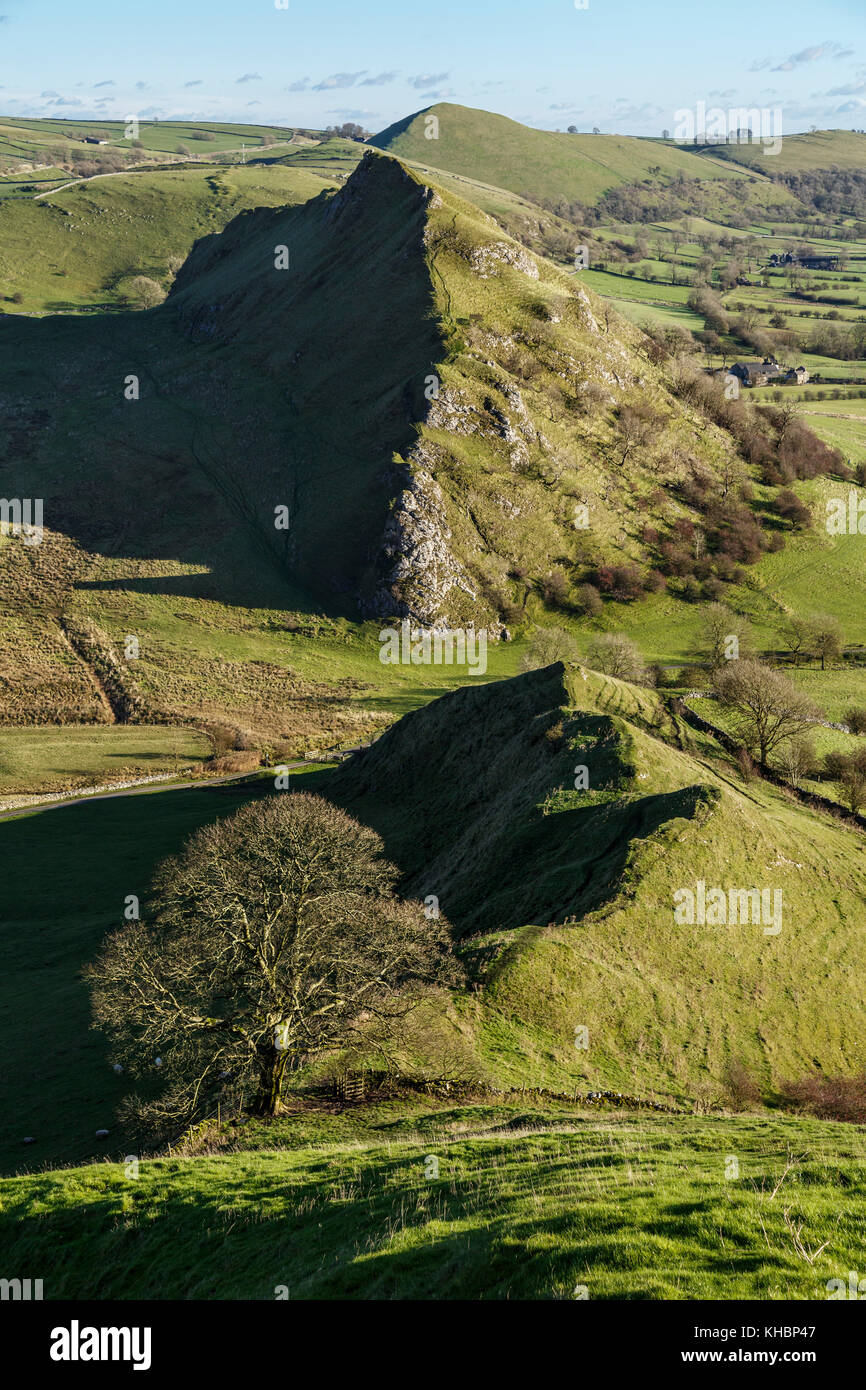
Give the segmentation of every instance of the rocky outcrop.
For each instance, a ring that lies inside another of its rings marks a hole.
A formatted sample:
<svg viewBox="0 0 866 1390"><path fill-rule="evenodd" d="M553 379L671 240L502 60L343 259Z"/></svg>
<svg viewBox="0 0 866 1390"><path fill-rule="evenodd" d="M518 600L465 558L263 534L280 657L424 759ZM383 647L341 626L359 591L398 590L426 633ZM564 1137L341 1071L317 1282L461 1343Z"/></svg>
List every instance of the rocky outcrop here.
<svg viewBox="0 0 866 1390"><path fill-rule="evenodd" d="M474 601L477 597L477 590L452 555L449 544L453 535L448 524L442 491L429 471L432 461L421 444L402 471L402 486L386 524L379 552L380 580L372 597L365 606L368 615L377 618L407 618L421 625L432 627L443 621L446 602L452 589L460 589Z"/></svg>
<svg viewBox="0 0 866 1390"><path fill-rule="evenodd" d="M473 247L469 256L469 261L474 271L483 279L490 278L499 274L502 266L513 266L531 279L539 280L539 271L537 265L525 251L517 245L504 242L499 242Z"/></svg>

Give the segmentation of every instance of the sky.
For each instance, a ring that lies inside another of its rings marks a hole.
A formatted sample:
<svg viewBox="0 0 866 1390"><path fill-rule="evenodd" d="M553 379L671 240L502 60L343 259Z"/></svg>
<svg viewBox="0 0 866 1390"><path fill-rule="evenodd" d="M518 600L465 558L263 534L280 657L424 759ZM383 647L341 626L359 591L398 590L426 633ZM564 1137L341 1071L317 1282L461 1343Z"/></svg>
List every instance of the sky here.
<svg viewBox="0 0 866 1390"><path fill-rule="evenodd" d="M23 117L199 119L314 127L356 122L373 132L438 101L448 101L498 112L538 128L653 135L676 126L675 113L695 106L781 108L785 133L817 127L866 128L866 0L763 0L754 6L671 0L151 0L142 5L126 0L0 0L0 114Z"/></svg>

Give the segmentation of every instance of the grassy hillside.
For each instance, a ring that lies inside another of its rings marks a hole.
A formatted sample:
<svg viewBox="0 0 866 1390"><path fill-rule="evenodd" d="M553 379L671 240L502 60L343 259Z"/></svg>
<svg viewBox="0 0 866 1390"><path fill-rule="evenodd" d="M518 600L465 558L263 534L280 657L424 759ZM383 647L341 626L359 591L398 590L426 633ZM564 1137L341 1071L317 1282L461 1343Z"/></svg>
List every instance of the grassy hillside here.
<svg viewBox="0 0 866 1390"><path fill-rule="evenodd" d="M216 1142L237 1150L199 1158L144 1161L137 1170L111 1163L0 1182L0 1229L9 1269L44 1271L44 1299L406 1299L827 1299L827 1281L861 1267L866 1168L863 1133L858 1127L786 1119L594 1115L573 1107L543 1108L516 1099L459 1106L387 1101L341 1114L308 1109L273 1124L223 1133ZM808 1258L795 1247L797 1226Z"/></svg>
<svg viewBox="0 0 866 1390"><path fill-rule="evenodd" d="M857 986L866 962L861 941L866 887L860 834L805 810L765 783L743 788L717 750L672 728L655 696L577 668L564 684L555 667L515 681L459 692L402 721L368 751L330 776L325 793L381 832L413 895L434 894L459 932L470 933L486 986L473 1026L486 1061L510 1081L543 1074L546 1084L605 1083L640 1093L650 1086L693 1095L707 1085L716 1098L731 1060L742 1058L770 1094L780 1079L816 1064L829 1072L857 1070L863 1063ZM701 879L726 890L758 886L782 894L782 926L778 934L753 924L718 927L677 925L674 894ZM590 1052L575 1056L573 1038L578 1022L589 1027ZM823 1003L842 989L850 998L845 1010L828 1017ZM572 790L577 765L589 768L589 792ZM533 925L506 939L500 934L520 922ZM709 986L713 1009L699 1007ZM456 769L474 767L471 782Z"/></svg>
<svg viewBox="0 0 866 1390"><path fill-rule="evenodd" d="M0 160L11 164L15 161L38 163L53 156L66 160L73 151L91 151L94 147L87 144L85 138L90 135L106 139L110 145L128 151L127 122L114 120L44 119L24 119L1 117L0 122ZM244 143L249 150L271 142L288 142L295 133L292 128L231 123L152 121L140 121L138 137L145 151L152 154L175 154L179 144L186 144L195 154L206 154L224 150L240 150Z"/></svg>
<svg viewBox="0 0 866 1390"><path fill-rule="evenodd" d="M11 796L91 786L100 781L107 768L111 782L195 769L212 752L210 742L198 731L131 725L42 726L4 729L0 738L0 805Z"/></svg>
<svg viewBox="0 0 866 1390"><path fill-rule="evenodd" d="M236 630L286 632L310 626L291 614L317 607L356 617L359 604L378 617L402 612L495 624L513 598L526 607L530 594L507 575L518 562L541 581L556 557L574 558L587 549L572 523L578 497L594 510L593 545L611 541L637 525L633 496L611 486L610 457L616 448L615 406L650 395L667 414L659 444L693 447L711 464L732 445L672 400L660 371L637 352L642 335L621 324L618 339L601 331L583 287L509 242L485 215L450 194L435 193L395 162L373 154L332 200L320 195L301 207L243 215L221 235L200 240L164 306L148 314L3 320L3 484L9 496L43 496L48 536L41 547L4 543L0 581L9 597L0 633L3 658L0 715L9 721L101 719L90 665L114 666L127 633L140 637L141 659L123 670L121 684L142 718L234 718L278 735L287 731L278 666L257 664L248 640L232 652ZM595 417L568 409L562 378L601 389L608 407ZM62 387L49 418L41 405L45 357ZM290 270L275 270L275 247L290 247ZM129 373L139 378L139 401L123 395ZM530 354L538 362L533 379L520 378ZM333 323L341 323L340 354L333 353ZM189 527L188 517L207 514L207 528ZM287 530L275 529L277 507L284 507ZM190 647L209 664L190 668ZM433 547L418 542L428 526Z"/></svg>
<svg viewBox="0 0 866 1390"><path fill-rule="evenodd" d="M836 129L784 135L781 151L770 157L766 156L760 146L745 144L713 145L702 148L715 159L756 168L774 176L790 173L801 173L832 168L861 172L866 164L866 133Z"/></svg>
<svg viewBox="0 0 866 1390"><path fill-rule="evenodd" d="M656 694L576 668L554 666L513 680L459 690L406 717L369 750L336 769L297 773L295 783L339 803L380 832L409 893L435 897L462 940L460 949L476 987L409 1023L400 1041L409 1074L436 1074L442 1048L481 1084L548 1086L568 1092L606 1087L686 1104L724 1105L731 1064L746 1065L766 1102L775 1102L780 1082L813 1070L851 1075L863 1068L866 869L860 833L803 808L767 783L742 784L718 746L670 721ZM233 811L245 796L270 789L267 779L255 786L161 792L0 822L0 852L18 871L0 882L4 989L11 1007L0 1011L0 1041L11 1064L4 1075L0 1150L5 1166L81 1161L99 1148L94 1131L108 1127L124 1089L97 1034L88 1031L88 1000L79 975L132 892L145 901L155 863L198 826ZM726 890L755 887L781 893L781 931L751 921L727 926L677 923L674 894L701 881ZM40 876L46 833L51 836L53 875ZM589 790L574 790L576 766L588 768ZM66 1040L62 1050L51 1046L60 1018ZM575 1047L576 1028L588 1028L588 1048ZM54 889L58 876L67 888L61 910Z"/></svg>
<svg viewBox="0 0 866 1390"><path fill-rule="evenodd" d="M539 203L543 198L577 200L590 205L614 185L642 181L652 174L664 183L675 177L714 179L736 177L736 170L702 161L694 153L669 144L623 136L572 135L540 131L495 114L448 103L438 103L404 119L371 137L370 143L402 159L418 162L529 196ZM438 138L429 138L425 133L430 115L438 121Z"/></svg>
<svg viewBox="0 0 866 1390"><path fill-rule="evenodd" d="M286 164L216 172L176 171L107 178L29 206L47 228L70 224L69 246L99 248L101 257L76 251L69 264L92 296L123 261L131 194L154 221L153 261L134 263L158 275L169 226L181 246L199 217L218 224L239 201L323 191L301 205L248 212L196 243L165 304L149 313L2 319L4 364L0 369L0 474L6 496L43 497L47 537L38 549L10 539L0 544L0 721L105 722L104 677L111 675L115 718L208 724L221 720L290 751L353 739L459 676L458 672L386 672L378 661L377 626L394 615L517 630L550 620L550 584L569 590L557 621L574 623L574 585L604 562L658 563L645 528L668 529L690 515L680 488L696 466L715 476L749 474L734 439L678 394L672 364L660 363L643 333L601 306L581 279L528 252L477 206L372 151L344 185L313 172L304 150ZM817 532L796 543L798 569L810 572L810 608L852 608ZM651 602L661 622L646 655L680 655L699 618L673 591ZM786 561L787 549L746 576L734 600L772 619L778 601L766 583ZM643 608L608 604L588 630L654 622ZM622 419L646 411L653 425L639 448L624 447ZM516 650L492 643L491 670L504 675L517 669ZM50 414L43 406L46 358L57 389ZM122 658L128 634L139 639L139 659ZM758 488L753 507L760 514L773 492ZM124 396L129 377L137 378L140 400ZM288 271L274 266L281 245L290 259Z"/></svg>
<svg viewBox="0 0 866 1390"><path fill-rule="evenodd" d="M204 165L106 175L37 197L0 201L0 296L5 314L56 314L86 309L127 307L136 275L152 278L166 290L197 239L220 231L242 211L256 207L290 206L308 200L330 184L311 171L291 165L218 167ZM12 299L20 293L20 305Z"/></svg>

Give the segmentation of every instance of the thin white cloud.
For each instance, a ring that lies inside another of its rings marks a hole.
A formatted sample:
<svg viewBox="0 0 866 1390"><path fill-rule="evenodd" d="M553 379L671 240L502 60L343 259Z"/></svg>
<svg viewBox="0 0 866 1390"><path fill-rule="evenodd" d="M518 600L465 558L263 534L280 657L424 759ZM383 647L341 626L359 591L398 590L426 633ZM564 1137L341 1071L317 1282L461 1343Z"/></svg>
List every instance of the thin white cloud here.
<svg viewBox="0 0 866 1390"><path fill-rule="evenodd" d="M397 71L387 71L374 76L365 78L359 85L364 86L380 86L389 84L395 81L398 75Z"/></svg>
<svg viewBox="0 0 866 1390"><path fill-rule="evenodd" d="M359 78L363 77L366 70L361 70L354 73L341 72L330 75L314 86L313 90L321 91L350 88L355 85Z"/></svg>
<svg viewBox="0 0 866 1390"><path fill-rule="evenodd" d="M448 72L444 72L435 75L423 74L408 78L408 85L416 89L421 90L430 87L437 86L448 78Z"/></svg>
<svg viewBox="0 0 866 1390"><path fill-rule="evenodd" d="M817 97L824 95L828 97L847 96L853 96L866 93L866 79L850 83L831 89L825 94L819 93L814 94Z"/></svg>
<svg viewBox="0 0 866 1390"><path fill-rule="evenodd" d="M253 81L258 81L262 80L261 75L257 73L246 73L237 79L236 80L236 84L244 84Z"/></svg>
<svg viewBox="0 0 866 1390"><path fill-rule="evenodd" d="M340 116L347 120L353 120L358 121L365 118L375 117L380 114L375 111L364 109L334 108L329 108L326 114Z"/></svg>
<svg viewBox="0 0 866 1390"><path fill-rule="evenodd" d="M792 55L785 61L773 68L773 71L791 71L799 67L819 60L825 57L831 57L839 53L842 46L835 42L826 42L810 46Z"/></svg>

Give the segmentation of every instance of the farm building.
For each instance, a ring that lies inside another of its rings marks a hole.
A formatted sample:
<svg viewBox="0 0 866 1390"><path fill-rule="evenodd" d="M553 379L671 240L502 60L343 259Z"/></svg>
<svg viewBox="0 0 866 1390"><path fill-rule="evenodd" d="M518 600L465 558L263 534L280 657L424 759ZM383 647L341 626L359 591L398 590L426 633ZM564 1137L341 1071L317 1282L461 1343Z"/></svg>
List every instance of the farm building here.
<svg viewBox="0 0 866 1390"><path fill-rule="evenodd" d="M761 386L783 379L784 374L782 369L774 359L768 358L761 362L736 362L730 367L730 372L740 380L747 387Z"/></svg>

